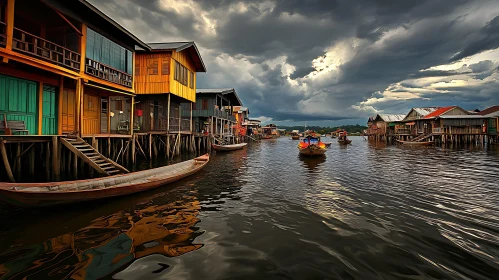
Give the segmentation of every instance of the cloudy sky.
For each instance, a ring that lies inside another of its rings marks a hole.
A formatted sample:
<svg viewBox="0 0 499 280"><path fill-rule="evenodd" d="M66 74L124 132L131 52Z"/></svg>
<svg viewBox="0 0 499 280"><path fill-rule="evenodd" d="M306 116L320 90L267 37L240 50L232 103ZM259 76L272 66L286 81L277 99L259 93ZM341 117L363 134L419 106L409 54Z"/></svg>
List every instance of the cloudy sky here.
<svg viewBox="0 0 499 280"><path fill-rule="evenodd" d="M198 88L235 88L245 105L250 108L251 117L283 124L307 124L330 125L365 123L368 116L378 113L407 113L411 107L457 105L468 109L483 108L499 103L499 1L495 0L404 0L278 0L248 1L212 0L199 1L181 0L91 0L89 1L146 42L195 41L207 67L208 73L198 75Z"/></svg>

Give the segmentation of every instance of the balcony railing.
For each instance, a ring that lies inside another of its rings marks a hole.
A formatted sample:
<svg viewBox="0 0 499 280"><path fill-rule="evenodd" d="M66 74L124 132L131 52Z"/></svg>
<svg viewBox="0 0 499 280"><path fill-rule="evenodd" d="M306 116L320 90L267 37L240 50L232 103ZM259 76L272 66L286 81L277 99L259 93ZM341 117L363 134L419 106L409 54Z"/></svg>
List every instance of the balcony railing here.
<svg viewBox="0 0 499 280"><path fill-rule="evenodd" d="M6 44L6 23L0 21L0 46L5 46Z"/></svg>
<svg viewBox="0 0 499 280"><path fill-rule="evenodd" d="M439 127L435 127L437 128L432 128L432 133L435 134L439 134L443 133L443 128Z"/></svg>
<svg viewBox="0 0 499 280"><path fill-rule="evenodd" d="M182 131L186 132L187 131L191 131L190 123L190 119L186 119L170 118L169 123L169 131L172 132L182 132Z"/></svg>
<svg viewBox="0 0 499 280"><path fill-rule="evenodd" d="M195 109L197 110L193 110L193 117L215 117L225 119L227 119L235 122L235 117L230 114L227 112L216 109L209 109L205 110Z"/></svg>
<svg viewBox="0 0 499 280"><path fill-rule="evenodd" d="M65 67L74 70L79 71L80 67L80 54L61 46L29 33L17 28L14 28L13 43L12 48L17 51L51 62L57 65Z"/></svg>
<svg viewBox="0 0 499 280"><path fill-rule="evenodd" d="M101 63L88 58L86 58L85 71L88 74L95 77L130 88L132 87L132 75L126 73Z"/></svg>

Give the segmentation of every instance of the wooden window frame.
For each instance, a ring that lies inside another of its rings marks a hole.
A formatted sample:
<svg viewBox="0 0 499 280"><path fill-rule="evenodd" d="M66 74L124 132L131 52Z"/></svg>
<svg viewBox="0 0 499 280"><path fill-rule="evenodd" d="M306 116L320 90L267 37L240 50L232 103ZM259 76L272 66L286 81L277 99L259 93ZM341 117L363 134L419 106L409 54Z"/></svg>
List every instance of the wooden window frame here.
<svg viewBox="0 0 499 280"><path fill-rule="evenodd" d="M147 75L158 75L159 73L159 59L157 58L147 58L146 62L147 64Z"/></svg>
<svg viewBox="0 0 499 280"><path fill-rule="evenodd" d="M161 68L161 75L169 75L170 73L170 58L168 57L169 58L164 58L162 59Z"/></svg>

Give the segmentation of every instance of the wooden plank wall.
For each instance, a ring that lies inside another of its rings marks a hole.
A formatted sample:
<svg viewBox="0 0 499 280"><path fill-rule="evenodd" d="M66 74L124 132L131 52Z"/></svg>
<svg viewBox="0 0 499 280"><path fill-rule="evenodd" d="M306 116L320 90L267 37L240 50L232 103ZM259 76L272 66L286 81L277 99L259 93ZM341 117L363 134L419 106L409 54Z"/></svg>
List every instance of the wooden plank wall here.
<svg viewBox="0 0 499 280"><path fill-rule="evenodd" d="M165 53L156 53L150 54L140 53L136 53L135 58L135 90L136 94L164 94L170 92L170 77L172 73L171 62L171 55L170 51Z"/></svg>
<svg viewBox="0 0 499 280"><path fill-rule="evenodd" d="M196 102L196 72L194 64L192 60L189 56L187 51L179 52L172 52L172 62L170 65L170 92L178 96L186 99L193 102ZM194 86L192 90L189 86L191 77L188 74L188 79L189 81L187 86L183 85L174 79L174 75L175 65L174 61L178 62L184 66L190 71L194 73L193 78L194 76Z"/></svg>

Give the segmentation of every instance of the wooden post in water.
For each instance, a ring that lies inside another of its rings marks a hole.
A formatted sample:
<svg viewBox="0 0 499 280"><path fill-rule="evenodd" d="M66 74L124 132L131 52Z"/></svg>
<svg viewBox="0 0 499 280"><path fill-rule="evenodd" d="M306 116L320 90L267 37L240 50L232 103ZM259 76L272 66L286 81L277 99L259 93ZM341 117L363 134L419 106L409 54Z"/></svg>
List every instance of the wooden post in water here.
<svg viewBox="0 0 499 280"><path fill-rule="evenodd" d="M11 167L8 160L7 152L5 146L5 144L3 138L0 138L0 153L2 154L2 158L3 162L7 175L8 178L10 182L15 182L15 180L12 172Z"/></svg>
<svg viewBox="0 0 499 280"><path fill-rule="evenodd" d="M16 177L21 177L21 143L17 143L16 148L16 157L14 165L15 173Z"/></svg>
<svg viewBox="0 0 499 280"><path fill-rule="evenodd" d="M60 152L58 144L58 136L52 136L52 164L53 180L55 181L59 181L60 179Z"/></svg>
<svg viewBox="0 0 499 280"><path fill-rule="evenodd" d="M135 150L136 140L136 134L133 134L132 137L132 164L135 164L136 162L136 154Z"/></svg>

